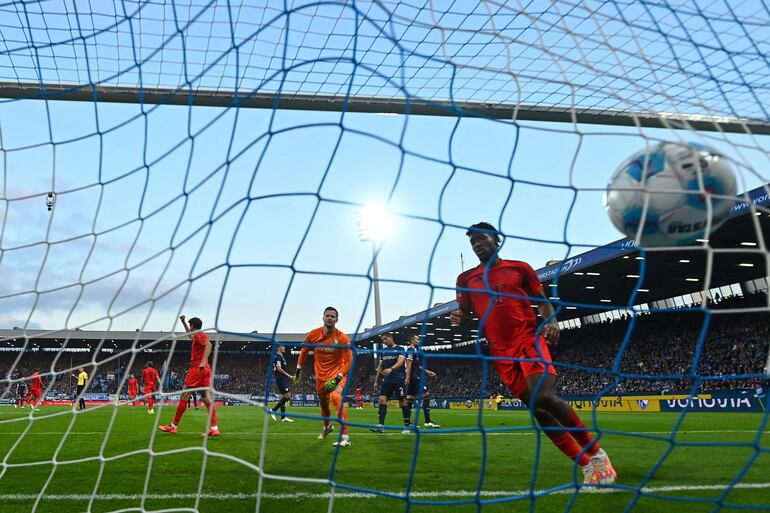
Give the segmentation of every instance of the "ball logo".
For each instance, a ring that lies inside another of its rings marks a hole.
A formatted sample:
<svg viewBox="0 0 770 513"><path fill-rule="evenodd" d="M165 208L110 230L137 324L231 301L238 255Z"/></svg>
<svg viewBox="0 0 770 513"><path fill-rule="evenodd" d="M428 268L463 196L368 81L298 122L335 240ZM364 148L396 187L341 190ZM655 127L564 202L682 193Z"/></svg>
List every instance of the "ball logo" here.
<svg viewBox="0 0 770 513"><path fill-rule="evenodd" d="M605 198L608 214L613 224L627 236L645 246L670 246L692 243L696 237L708 238L707 232L717 230L729 216L730 210L734 207L737 182L735 174L729 161L713 149L696 143L663 142L653 146L642 149L623 162L611 177Z"/></svg>

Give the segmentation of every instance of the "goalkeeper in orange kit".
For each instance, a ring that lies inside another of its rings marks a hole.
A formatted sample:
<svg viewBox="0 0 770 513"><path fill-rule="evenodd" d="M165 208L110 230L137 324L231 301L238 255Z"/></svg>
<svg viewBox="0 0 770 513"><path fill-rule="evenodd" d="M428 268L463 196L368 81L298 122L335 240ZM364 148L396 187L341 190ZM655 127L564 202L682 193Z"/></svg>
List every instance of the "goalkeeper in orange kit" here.
<svg viewBox="0 0 770 513"><path fill-rule="evenodd" d="M316 386L320 404L324 427L318 438L325 439L332 431L334 427L329 419L331 415L330 404L334 406L335 416L341 419L341 428L342 434L340 440L332 445L344 447L350 446L347 422L347 413L342 396L342 392L345 386L352 359L349 337L335 327L338 320L338 313L335 307L327 307L324 311L323 319L324 325L309 332L304 343L313 344L314 358L314 367L316 378ZM297 363L297 370L294 383L300 382L303 367L311 347L306 345L301 350Z"/></svg>

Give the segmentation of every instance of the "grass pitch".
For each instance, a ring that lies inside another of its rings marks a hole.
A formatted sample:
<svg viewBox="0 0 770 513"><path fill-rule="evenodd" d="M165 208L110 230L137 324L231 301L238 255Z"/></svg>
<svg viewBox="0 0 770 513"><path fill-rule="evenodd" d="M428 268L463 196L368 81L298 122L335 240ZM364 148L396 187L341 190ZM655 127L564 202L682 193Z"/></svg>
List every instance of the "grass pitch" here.
<svg viewBox="0 0 770 513"><path fill-rule="evenodd" d="M155 417L140 408L106 406L75 415L67 408L46 407L36 412L6 408L0 409L0 509L3 513L144 510L175 510L211 512L263 512L397 512L478 512L507 512L542 511L639 512L741 510L770 509L770 434L763 430L763 414L690 413L672 437L679 415L667 413L597 413L596 423L603 431L601 440L619 473L617 486L578 490L574 465L533 429L527 412L483 411L483 435L477 410L433 410L434 419L442 424L442 429L404 435L398 425L400 411L391 409L388 420L394 430L382 435L371 433L363 426L351 428L352 446L338 450L332 446L337 430L326 440L317 440L320 427L316 408L290 408L296 423L273 422L257 407L219 407L220 438L205 440L200 436L206 421L205 409L187 411L176 436L157 431L157 424L170 422L175 406L157 407ZM350 410L351 423L370 424L376 421L376 410ZM739 477L739 484L733 489L725 488ZM582 413L585 422L592 422L590 413Z"/></svg>

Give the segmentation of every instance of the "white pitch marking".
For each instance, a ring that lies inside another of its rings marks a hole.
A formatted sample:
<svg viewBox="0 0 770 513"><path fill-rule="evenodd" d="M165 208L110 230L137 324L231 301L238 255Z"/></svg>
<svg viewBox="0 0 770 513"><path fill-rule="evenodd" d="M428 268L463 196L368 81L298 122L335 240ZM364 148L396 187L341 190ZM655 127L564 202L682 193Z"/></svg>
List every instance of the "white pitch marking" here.
<svg viewBox="0 0 770 513"><path fill-rule="evenodd" d="M139 500L143 498L153 500L191 500L197 498L219 500L245 500L256 499L256 493L224 493L216 494L204 493L199 495L192 493L174 493L170 494L102 494L94 496L95 500L103 501L120 500ZM333 494L335 498L377 499L383 496L373 493L350 492L337 491L316 493L306 492L284 493L263 493L261 498L279 500L316 499L329 499ZM723 490L728 486L720 483L719 485L688 485L645 487L640 492L650 494L666 492ZM441 497L473 499L478 493L474 490L439 490L412 492L409 496L413 498L436 498ZM481 491L479 495L483 497L503 497L526 496L530 494L530 490L499 490L495 491ZM581 492L595 494L637 493L637 489L624 489L608 487L592 487L581 488ZM82 501L91 499L91 494L52 494L43 496L43 500L60 501ZM0 500L37 500L38 494L1 494ZM770 482L764 483L738 483L731 488L735 489L770 489ZM574 494L575 488L551 491L537 490L533 493L540 496ZM387 491L386 493L405 499L407 497L400 491Z"/></svg>

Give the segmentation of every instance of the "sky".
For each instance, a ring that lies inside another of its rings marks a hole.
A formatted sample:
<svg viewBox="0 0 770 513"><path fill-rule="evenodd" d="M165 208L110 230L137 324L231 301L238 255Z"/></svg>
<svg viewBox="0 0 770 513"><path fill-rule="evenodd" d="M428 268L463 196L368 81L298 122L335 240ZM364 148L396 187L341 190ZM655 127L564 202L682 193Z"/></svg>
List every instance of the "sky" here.
<svg viewBox="0 0 770 513"><path fill-rule="evenodd" d="M0 327L169 330L178 329L177 315L200 316L206 327L239 332L305 332L320 324L323 308L331 304L340 310L340 329L356 333L374 324L370 272L372 247L357 237L355 210L375 201L386 205L393 216L393 232L378 250L383 322L453 299L456 274L476 264L463 228L481 220L492 222L507 235L502 257L526 260L536 268L621 238L606 216L602 198L610 175L625 158L654 140L700 141L716 147L735 163L740 192L767 182L768 137L682 131L462 118L83 102L16 100L0 102L3 225L0 235ZM289 16L263 8L261 27L250 10L233 34L243 34L235 52L217 21L223 14L212 4L201 4L198 21L182 27L187 46L174 36L169 10L139 16L116 13L88 17L93 38L63 42L84 13L72 14L69 3L50 2L45 16L0 10L0 25L9 26L19 19L37 29L5 34L5 52L0 45L0 76L24 82L36 76L65 83L96 81L124 85L140 79L170 86L191 78L197 85L227 90L229 76L240 69L239 88L263 78L262 87L302 92L344 90L347 75L361 94L401 94L384 79L412 69L411 59L437 36L427 28L409 58L377 55L376 48L408 48L416 25L401 23L400 47L387 37L387 26L372 38L359 66L328 63L327 56L349 52L351 7L325 17L320 7ZM564 85L546 74L580 58L576 50L560 50L561 38L540 49L534 35L521 78L503 72L520 40L473 50L475 34L461 44L432 47L434 59L423 59L405 87L416 96L508 99L517 97L543 103ZM632 106L655 102L657 92L645 85L632 92L616 83L609 59L625 49L609 43L604 54L598 46L582 72L565 71L600 103L620 98ZM705 113L722 115L724 97L742 100L731 106L736 114L757 117L761 98L751 105L745 90L719 98L687 90L700 75L694 68L682 90L665 97L665 108L691 112L713 104ZM462 62L482 62L474 76L453 88L438 71L424 76L436 62ZM285 49L312 66L282 73L278 64ZM651 81L665 91L670 74L636 81ZM550 38L559 31L538 29L536 20L519 12L530 25ZM584 29L577 23L560 33L576 38ZM45 210L45 194L56 192L54 211ZM294 20L286 48L274 36L284 34ZM49 50L29 51L46 36ZM177 18L195 19L193 4ZM384 16L367 3L373 22ZM478 15L454 21L473 25ZM200 55L199 41L208 41L204 57ZM127 12L142 3L124 2ZM758 71L745 65L748 80ZM597 46L585 35L584 48ZM679 57L694 58L689 47ZM152 39L153 29L167 36Z"/></svg>

